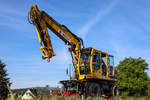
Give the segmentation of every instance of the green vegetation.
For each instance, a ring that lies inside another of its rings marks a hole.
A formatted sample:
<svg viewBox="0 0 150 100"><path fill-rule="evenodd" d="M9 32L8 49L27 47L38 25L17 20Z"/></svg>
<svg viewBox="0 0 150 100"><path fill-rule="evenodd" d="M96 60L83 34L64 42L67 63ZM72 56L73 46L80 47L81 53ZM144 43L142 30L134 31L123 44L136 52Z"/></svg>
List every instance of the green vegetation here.
<svg viewBox="0 0 150 100"><path fill-rule="evenodd" d="M129 57L131 58L126 58L122 61L120 61L120 62L116 68L117 72L117 76L118 80L116 83L117 87L118 86L120 93L120 95L125 97L126 96L133 96L137 97L144 96L148 96L150 93L150 88L149 84L150 84L149 78L147 73L146 70L148 70L148 65L145 60L139 57L140 58L133 58Z"/></svg>
<svg viewBox="0 0 150 100"><path fill-rule="evenodd" d="M98 97L93 97L95 98L89 97L85 99L86 98L81 99L83 98L71 97L66 98L64 97L53 97L49 98L43 97L44 98L36 99L37 100L116 100L114 99L109 99ZM150 100L148 97L137 97L139 98L135 97L131 97L121 98L121 97L117 100ZM13 99L14 100L21 100L21 98L16 98L18 99ZM12 100L12 99L8 99L8 100Z"/></svg>
<svg viewBox="0 0 150 100"><path fill-rule="evenodd" d="M10 84L9 79L7 76L8 76L7 71L5 69L6 65L0 60L0 99L2 100L6 100L7 97L9 93L9 88Z"/></svg>

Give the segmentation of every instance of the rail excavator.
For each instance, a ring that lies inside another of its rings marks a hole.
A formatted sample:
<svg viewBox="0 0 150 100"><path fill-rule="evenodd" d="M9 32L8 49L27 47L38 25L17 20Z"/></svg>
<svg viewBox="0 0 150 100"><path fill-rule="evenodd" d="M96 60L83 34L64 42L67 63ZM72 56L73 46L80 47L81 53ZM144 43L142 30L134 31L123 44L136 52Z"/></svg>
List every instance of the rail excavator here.
<svg viewBox="0 0 150 100"><path fill-rule="evenodd" d="M42 58L44 59L48 59L48 61L57 54L54 53L54 51L51 42L50 36L48 32L48 28L49 29L57 36L67 45L72 58L72 61L74 69L74 76L72 77L68 80L63 80L59 82L63 85L62 86L63 90L69 93L77 93L81 95L85 94L87 96L92 96L90 95L99 96L103 95L108 96L116 96L118 92L117 93L117 88L114 84L117 80L116 75L114 69L114 56L102 51L91 47L85 48L84 45L83 40L79 37L73 33L64 25L60 24L45 12L38 9L37 5L33 5L30 9L29 14L29 19L31 24L35 25L37 31L37 35L39 40L40 45L41 43L40 50L41 50L43 54Z"/></svg>

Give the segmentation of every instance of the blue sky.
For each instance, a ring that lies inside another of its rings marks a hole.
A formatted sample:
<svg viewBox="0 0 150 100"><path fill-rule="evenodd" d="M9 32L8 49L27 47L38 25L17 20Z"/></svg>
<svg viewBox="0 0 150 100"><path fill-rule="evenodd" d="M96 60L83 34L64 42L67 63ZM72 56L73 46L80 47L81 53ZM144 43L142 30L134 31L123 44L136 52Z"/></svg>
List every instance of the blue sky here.
<svg viewBox="0 0 150 100"><path fill-rule="evenodd" d="M32 4L37 4L40 10L43 10L53 17L57 21L61 24L64 24L73 32L84 39L84 43L86 47L93 47L104 51L114 55L115 57L115 65L117 65L121 59L122 60L126 57L141 57L146 60L149 65L150 63L149 53L150 51L150 12L150 1L148 0L62 0L43 0L0 0L0 32L1 30L0 43L1 47L0 52L0 58L3 62L7 64L6 68L9 74L12 83L12 88L21 88L39 86L45 86L47 83L51 86L57 86L58 81L68 79L68 77L65 73L66 68L71 64L71 58L68 52L67 46L56 36L50 31L48 32L51 36L52 42L56 55L56 56L52 58L50 63L41 59L42 54L39 48L40 44L38 43L38 39L36 33L35 27L33 25L29 24L27 18L29 10ZM150 75L150 70L148 70L148 74Z"/></svg>

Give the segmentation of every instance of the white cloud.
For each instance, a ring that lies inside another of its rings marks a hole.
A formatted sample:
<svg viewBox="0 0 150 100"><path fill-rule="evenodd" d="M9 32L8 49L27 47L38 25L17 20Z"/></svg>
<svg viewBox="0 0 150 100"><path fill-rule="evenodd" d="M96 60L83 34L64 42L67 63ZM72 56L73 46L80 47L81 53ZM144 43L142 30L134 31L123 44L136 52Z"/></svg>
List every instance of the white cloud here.
<svg viewBox="0 0 150 100"><path fill-rule="evenodd" d="M88 22L88 23L84 25L84 26L79 29L77 33L79 33L83 39L85 36L89 31L90 29L91 31L91 29L96 23L101 21L111 10L113 7L117 5L118 0L112 0L112 3L105 8L104 9L100 9L94 18L89 21Z"/></svg>

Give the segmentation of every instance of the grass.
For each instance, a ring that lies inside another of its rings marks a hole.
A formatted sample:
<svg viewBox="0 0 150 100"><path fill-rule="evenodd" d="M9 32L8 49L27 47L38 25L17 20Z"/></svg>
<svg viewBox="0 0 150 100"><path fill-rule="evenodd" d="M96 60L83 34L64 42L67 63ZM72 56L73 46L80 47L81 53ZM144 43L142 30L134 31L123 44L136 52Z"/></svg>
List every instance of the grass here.
<svg viewBox="0 0 150 100"><path fill-rule="evenodd" d="M90 97L86 98L74 97L68 97L66 98L62 96L56 97L55 96L50 98L44 97L42 97L34 100L112 100L114 99L109 99L98 97L92 97L94 98ZM146 97L127 97L121 98L121 97L117 100L150 100L150 98ZM21 98L15 98L17 99L11 98L7 100L21 100Z"/></svg>

